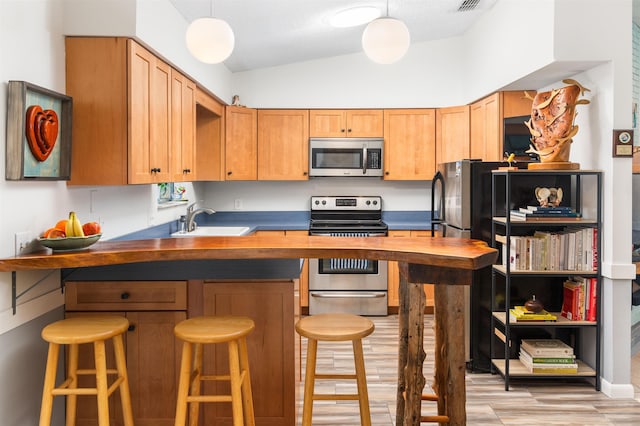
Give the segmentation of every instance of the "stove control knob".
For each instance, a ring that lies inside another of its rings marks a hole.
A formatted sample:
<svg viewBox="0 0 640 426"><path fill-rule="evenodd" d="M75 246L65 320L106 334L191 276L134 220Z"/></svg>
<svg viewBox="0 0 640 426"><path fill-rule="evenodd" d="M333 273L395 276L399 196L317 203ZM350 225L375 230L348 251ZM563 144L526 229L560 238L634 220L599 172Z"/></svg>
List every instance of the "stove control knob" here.
<svg viewBox="0 0 640 426"><path fill-rule="evenodd" d="M326 200L322 200L322 204L325 205L327 204L327 201Z"/></svg>
<svg viewBox="0 0 640 426"><path fill-rule="evenodd" d="M367 205L370 205L371 203L370 199L369 201L368 199L366 202Z"/></svg>
<svg viewBox="0 0 640 426"><path fill-rule="evenodd" d="M374 206L378 204L377 200L374 200L373 203Z"/></svg>
<svg viewBox="0 0 640 426"><path fill-rule="evenodd" d="M319 200L315 200L315 205L319 205Z"/></svg>

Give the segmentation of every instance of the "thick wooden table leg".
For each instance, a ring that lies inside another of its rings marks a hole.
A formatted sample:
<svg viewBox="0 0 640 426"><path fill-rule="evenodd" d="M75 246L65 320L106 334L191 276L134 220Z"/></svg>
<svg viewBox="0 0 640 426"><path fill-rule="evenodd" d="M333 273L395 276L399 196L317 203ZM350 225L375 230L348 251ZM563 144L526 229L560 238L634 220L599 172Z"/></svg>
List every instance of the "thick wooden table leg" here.
<svg viewBox="0 0 640 426"><path fill-rule="evenodd" d="M464 286L457 285L435 284L435 338L436 342L435 355L435 391L438 396L438 414L449 416L450 425L466 425L466 417L465 357L464 326Z"/></svg>
<svg viewBox="0 0 640 426"><path fill-rule="evenodd" d="M416 426L420 425L421 407L421 397L425 382L423 374L423 364L425 357L423 346L424 313L425 297L422 284L409 283L404 274L400 274L399 332L400 336L399 352L398 387L396 421L397 425L407 425Z"/></svg>

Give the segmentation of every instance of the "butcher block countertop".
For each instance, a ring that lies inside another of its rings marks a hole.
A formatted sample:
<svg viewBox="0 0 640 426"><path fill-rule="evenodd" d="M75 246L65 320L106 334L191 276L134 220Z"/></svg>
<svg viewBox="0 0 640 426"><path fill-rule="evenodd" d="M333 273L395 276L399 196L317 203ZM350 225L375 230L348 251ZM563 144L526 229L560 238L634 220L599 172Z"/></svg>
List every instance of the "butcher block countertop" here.
<svg viewBox="0 0 640 426"><path fill-rule="evenodd" d="M388 260L439 267L475 270L494 264L498 252L480 241L451 238L340 238L313 236L289 236L285 238L270 236L246 236L242 237L214 237L170 238L99 242L85 250L68 252L52 252L48 249L15 257L0 259L0 271L71 268L155 261L171 261L205 259L254 259L287 258L366 258L380 260Z"/></svg>

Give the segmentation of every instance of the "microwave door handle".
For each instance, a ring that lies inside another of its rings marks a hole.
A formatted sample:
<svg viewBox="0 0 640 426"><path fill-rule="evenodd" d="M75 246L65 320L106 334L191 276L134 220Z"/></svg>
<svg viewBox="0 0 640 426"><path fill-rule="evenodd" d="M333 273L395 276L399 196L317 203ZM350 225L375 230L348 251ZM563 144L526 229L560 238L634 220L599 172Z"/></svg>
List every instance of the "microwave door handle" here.
<svg viewBox="0 0 640 426"><path fill-rule="evenodd" d="M363 175L366 174L367 170L368 158L368 151L366 146L364 146L363 149L363 162L362 167L363 171Z"/></svg>

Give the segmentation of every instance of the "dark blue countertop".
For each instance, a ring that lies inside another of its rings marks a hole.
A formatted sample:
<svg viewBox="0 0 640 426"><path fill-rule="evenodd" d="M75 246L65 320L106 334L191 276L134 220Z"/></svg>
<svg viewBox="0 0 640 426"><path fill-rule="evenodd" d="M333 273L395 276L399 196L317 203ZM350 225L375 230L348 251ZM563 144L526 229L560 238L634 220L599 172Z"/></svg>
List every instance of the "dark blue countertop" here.
<svg viewBox="0 0 640 426"><path fill-rule="evenodd" d="M218 212L211 215L201 214L196 217L197 226L245 226L251 228L251 232L259 230L307 230L309 226L310 215L309 211L267 211L263 212ZM430 230L431 211L384 211L382 217L391 230ZM172 233L177 231L177 220L114 238L111 240L124 240L158 238L167 238Z"/></svg>

